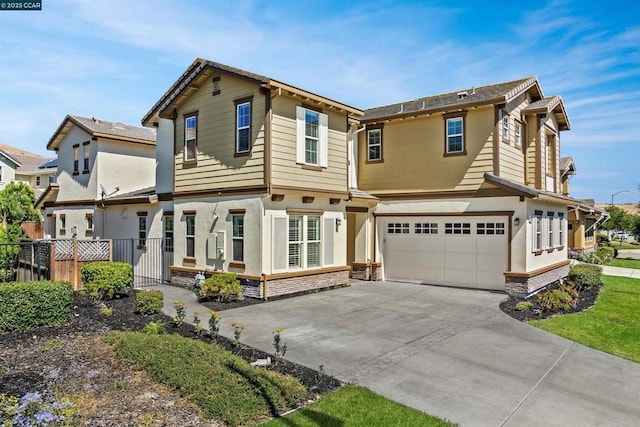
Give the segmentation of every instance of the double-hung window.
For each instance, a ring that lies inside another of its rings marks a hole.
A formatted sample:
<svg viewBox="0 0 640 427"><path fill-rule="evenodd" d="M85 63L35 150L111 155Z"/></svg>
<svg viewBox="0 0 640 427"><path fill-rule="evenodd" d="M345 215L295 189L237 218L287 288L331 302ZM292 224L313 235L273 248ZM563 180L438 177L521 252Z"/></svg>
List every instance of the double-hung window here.
<svg viewBox="0 0 640 427"><path fill-rule="evenodd" d="M505 112L503 112L502 121L502 135L503 141L508 142L509 142L509 130L510 132L509 115Z"/></svg>
<svg viewBox="0 0 640 427"><path fill-rule="evenodd" d="M533 251L536 252L542 251L543 247L542 236L543 221L542 220L542 211L535 211L535 214L532 219L533 241Z"/></svg>
<svg viewBox="0 0 640 427"><path fill-rule="evenodd" d="M164 218L164 231L163 229L164 235L164 248L165 252L173 252L173 247L174 245L173 240L173 236L174 220L173 211L169 214L165 214L163 220Z"/></svg>
<svg viewBox="0 0 640 427"><path fill-rule="evenodd" d="M89 146L90 148L90 143L91 142L87 141L83 143L83 174L85 174L89 173L89 157L90 153Z"/></svg>
<svg viewBox="0 0 640 427"><path fill-rule="evenodd" d="M321 217L318 215L293 215L289 216L288 227L288 267L291 269L299 269L321 267Z"/></svg>
<svg viewBox="0 0 640 427"><path fill-rule="evenodd" d="M244 214L232 214L232 261L240 262L244 262Z"/></svg>
<svg viewBox="0 0 640 427"><path fill-rule="evenodd" d="M564 213L558 213L558 246L562 247L563 246L565 245L565 232L564 232L566 224L564 216Z"/></svg>
<svg viewBox="0 0 640 427"><path fill-rule="evenodd" d="M328 159L328 116L321 112L300 106L296 107L297 136L296 159L297 163L314 166L327 167Z"/></svg>
<svg viewBox="0 0 640 427"><path fill-rule="evenodd" d="M41 176L36 176L36 187L40 187L41 185Z"/></svg>
<svg viewBox="0 0 640 427"><path fill-rule="evenodd" d="M193 113L185 116L185 124L184 122L185 130L184 153L184 161L196 161L197 157L197 114Z"/></svg>
<svg viewBox="0 0 640 427"><path fill-rule="evenodd" d="M445 155L456 154L465 154L465 132L464 134L465 126L464 124L465 116L458 116L454 117L445 118Z"/></svg>
<svg viewBox="0 0 640 427"><path fill-rule="evenodd" d="M147 232L147 212L137 212L138 218L138 246L143 248L146 244Z"/></svg>
<svg viewBox="0 0 640 427"><path fill-rule="evenodd" d="M79 144L73 146L73 159L74 157L73 164L73 175L78 175L79 173Z"/></svg>
<svg viewBox="0 0 640 427"><path fill-rule="evenodd" d="M195 258L195 217L196 217L195 213L185 213L186 230L185 234L186 244L186 256L191 258Z"/></svg>
<svg viewBox="0 0 640 427"><path fill-rule="evenodd" d="M236 101L236 137L235 154L244 154L249 153L251 146L251 106L252 104L250 99L245 98L245 99Z"/></svg>
<svg viewBox="0 0 640 427"><path fill-rule="evenodd" d="M546 248L549 249L549 248L553 248L555 245L555 241L554 243L555 237L554 226L555 222L554 217L554 212L547 212L547 222L546 220L547 228L547 235L548 235Z"/></svg>
<svg viewBox="0 0 640 427"><path fill-rule="evenodd" d="M383 159L382 154L382 128L367 129L367 161L371 162L380 161Z"/></svg>
<svg viewBox="0 0 640 427"><path fill-rule="evenodd" d="M522 123L515 121L514 129L515 137L515 143L516 147L521 147L522 145Z"/></svg>

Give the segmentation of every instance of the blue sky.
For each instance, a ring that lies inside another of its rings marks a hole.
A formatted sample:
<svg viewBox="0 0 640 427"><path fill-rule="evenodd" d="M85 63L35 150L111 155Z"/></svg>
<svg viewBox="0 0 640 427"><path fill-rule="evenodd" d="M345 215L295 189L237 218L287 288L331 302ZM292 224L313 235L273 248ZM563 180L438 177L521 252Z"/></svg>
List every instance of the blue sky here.
<svg viewBox="0 0 640 427"><path fill-rule="evenodd" d="M538 77L546 95L559 94L563 96L573 129L560 135L562 156L573 156L579 173L570 181L573 198L593 198L602 203L610 202L612 193L629 190L615 196L615 203L640 202L640 105L635 98L640 95L640 4L621 0L595 1L501 2L479 1L260 1L70 0L42 0L43 11L0 11L0 142L52 157L45 145L67 113L138 125L141 118L197 56L276 78L363 109L369 107L533 75Z"/></svg>

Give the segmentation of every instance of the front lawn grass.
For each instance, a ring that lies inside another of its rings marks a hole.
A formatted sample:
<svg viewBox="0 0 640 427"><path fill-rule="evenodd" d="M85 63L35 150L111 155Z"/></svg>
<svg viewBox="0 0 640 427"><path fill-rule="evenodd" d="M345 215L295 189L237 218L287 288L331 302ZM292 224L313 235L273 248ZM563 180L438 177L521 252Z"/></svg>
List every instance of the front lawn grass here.
<svg viewBox="0 0 640 427"><path fill-rule="evenodd" d="M304 427L340 427L353 426L382 427L395 426L399 427L410 426L452 426L456 425L387 399L361 387L349 385L327 395L317 402L282 418L272 420L261 425L267 427L289 426Z"/></svg>
<svg viewBox="0 0 640 427"><path fill-rule="evenodd" d="M184 397L194 402L200 407L207 418L223 421L230 425L251 424L270 417L277 413L293 406L305 396L306 390L298 379L249 365L247 362L216 345L175 335L150 335L134 332L117 332L108 334L106 339L113 347L119 359L129 363L139 370L143 370L155 380L178 392Z"/></svg>
<svg viewBox="0 0 640 427"><path fill-rule="evenodd" d="M640 260L632 259L619 259L615 258L617 259L612 259L610 263L608 265L615 267L619 267L636 269L640 269Z"/></svg>
<svg viewBox="0 0 640 427"><path fill-rule="evenodd" d="M618 240L612 239L610 242L610 246L617 249L640 249L640 245L636 244L629 243L628 241L624 240Z"/></svg>
<svg viewBox="0 0 640 427"><path fill-rule="evenodd" d="M640 279L635 279L623 277L602 276L603 287L594 306L584 312L559 316L543 320L529 322L534 326L593 348L640 363Z"/></svg>

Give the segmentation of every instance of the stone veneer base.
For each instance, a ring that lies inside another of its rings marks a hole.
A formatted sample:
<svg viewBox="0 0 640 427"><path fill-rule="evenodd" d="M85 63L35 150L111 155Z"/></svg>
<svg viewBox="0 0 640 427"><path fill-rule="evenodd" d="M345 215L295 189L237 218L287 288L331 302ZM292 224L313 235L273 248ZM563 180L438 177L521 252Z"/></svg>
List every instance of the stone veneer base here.
<svg viewBox="0 0 640 427"><path fill-rule="evenodd" d="M570 265L566 264L534 276L512 276L507 274L505 278L505 290L509 295L519 297L526 297L558 281L567 277L569 272Z"/></svg>
<svg viewBox="0 0 640 427"><path fill-rule="evenodd" d="M279 279L267 280L267 298L291 294L296 294L319 289L342 286L349 283L349 271L341 271L308 275L304 276ZM187 289L192 290L195 282L195 277L196 271L173 270L171 280L172 285ZM256 280L246 279L239 277L243 290L243 294L248 297L257 298L265 298L264 293L263 282ZM212 274L206 272L204 277L208 277Z"/></svg>

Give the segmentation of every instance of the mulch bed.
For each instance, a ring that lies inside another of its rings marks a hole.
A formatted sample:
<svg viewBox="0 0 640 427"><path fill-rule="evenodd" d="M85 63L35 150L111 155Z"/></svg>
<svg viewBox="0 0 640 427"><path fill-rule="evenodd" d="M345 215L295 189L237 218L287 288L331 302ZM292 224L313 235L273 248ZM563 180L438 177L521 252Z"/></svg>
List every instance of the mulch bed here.
<svg viewBox="0 0 640 427"><path fill-rule="evenodd" d="M193 326L186 323L179 327L175 326L170 317L163 315L147 316L134 314L135 296L121 293L115 299L99 304L76 292L71 320L66 325L38 328L23 332L0 333L0 393L21 397L28 392L48 390L52 386L71 394L83 396L81 400L83 420L86 425L107 426L170 425L217 425L215 421L206 420L199 409L162 385L155 383L143 373L137 372L116 362L114 353L101 337L113 330L139 331L151 321L160 322L166 325L166 333L176 333L186 337L217 344L250 362L269 357L274 360L273 355L245 345L236 348L233 341L221 336L212 338L206 330L197 334ZM305 385L308 391L305 401L311 401L341 386L340 381L321 372L282 359L277 365L273 364L266 368L296 377ZM105 305L113 310L111 315L102 314L101 310Z"/></svg>
<svg viewBox="0 0 640 427"><path fill-rule="evenodd" d="M601 286L597 286L590 289L580 292L576 306L568 310L561 309L550 311L542 311L541 307L536 301L535 295L527 299L511 297L500 303L500 309L506 314L518 320L523 321L540 320L555 316L579 312L583 311L594 305L600 292ZM534 304L531 310L524 311L519 311L515 309L517 302L528 301ZM558 289L558 284L548 288L550 289Z"/></svg>

